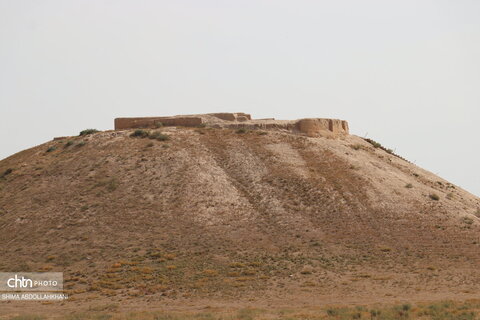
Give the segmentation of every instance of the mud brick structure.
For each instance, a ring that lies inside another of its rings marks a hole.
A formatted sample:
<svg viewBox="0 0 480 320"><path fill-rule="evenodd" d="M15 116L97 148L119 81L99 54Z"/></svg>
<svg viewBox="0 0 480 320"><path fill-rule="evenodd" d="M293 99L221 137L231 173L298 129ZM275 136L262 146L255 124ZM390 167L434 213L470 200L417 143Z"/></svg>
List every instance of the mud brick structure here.
<svg viewBox="0 0 480 320"><path fill-rule="evenodd" d="M115 118L115 130L122 130L140 128L157 128L163 126L201 127L234 128L273 130L286 130L306 135L312 137L339 137L349 134L348 122L343 120L319 118L311 118L295 120L276 120L272 118L264 119L252 119L251 115L245 113L240 112L236 113L218 113L191 115L183 115L164 117L149 117Z"/></svg>

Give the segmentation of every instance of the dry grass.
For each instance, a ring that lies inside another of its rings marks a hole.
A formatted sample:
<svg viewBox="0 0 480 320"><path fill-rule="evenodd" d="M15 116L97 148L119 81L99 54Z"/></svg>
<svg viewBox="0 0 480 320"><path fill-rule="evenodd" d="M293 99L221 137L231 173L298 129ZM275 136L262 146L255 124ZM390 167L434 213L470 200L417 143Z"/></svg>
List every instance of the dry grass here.
<svg viewBox="0 0 480 320"><path fill-rule="evenodd" d="M77 312L64 317L66 319L76 320L81 319L112 319L125 320L129 319L148 320L255 320L265 319L294 320L298 319L321 320L348 320L355 319L388 320L420 319L429 320L474 320L479 319L480 305L480 300L471 300L467 301L444 301L414 304L404 303L389 305L330 306L314 308L262 309L244 308L229 310L206 308L202 311L179 311L173 312L144 310L146 311L120 312L121 306L115 303L94 305L82 312ZM42 320L48 318L41 315L20 315L9 319L22 320ZM313 283L306 282L303 287L315 287Z"/></svg>

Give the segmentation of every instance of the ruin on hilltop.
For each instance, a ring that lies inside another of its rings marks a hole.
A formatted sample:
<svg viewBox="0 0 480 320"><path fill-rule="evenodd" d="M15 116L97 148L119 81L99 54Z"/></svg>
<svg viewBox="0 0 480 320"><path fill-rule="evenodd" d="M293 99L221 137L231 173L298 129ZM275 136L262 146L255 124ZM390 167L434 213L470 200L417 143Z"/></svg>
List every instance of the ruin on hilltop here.
<svg viewBox="0 0 480 320"><path fill-rule="evenodd" d="M119 130L145 128L157 128L162 126L205 127L259 129L267 130L272 129L286 130L303 134L312 137L337 137L349 134L348 122L343 120L320 118L308 118L296 120L276 120L272 118L264 119L252 119L250 114L238 112L239 113L216 113L192 115L182 115L162 117L141 117L119 118L115 118L115 130Z"/></svg>

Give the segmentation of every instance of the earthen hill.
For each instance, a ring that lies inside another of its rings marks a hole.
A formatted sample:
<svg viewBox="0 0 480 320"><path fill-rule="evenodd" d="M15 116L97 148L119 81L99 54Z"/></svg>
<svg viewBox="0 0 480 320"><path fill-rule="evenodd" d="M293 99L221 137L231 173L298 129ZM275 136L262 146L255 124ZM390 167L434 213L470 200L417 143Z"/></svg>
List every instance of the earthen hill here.
<svg viewBox="0 0 480 320"><path fill-rule="evenodd" d="M79 309L116 304L122 310L142 310L214 306L286 307L324 304L392 302L479 298L480 292L480 199L452 183L396 156L378 144L349 133L347 121L328 119L305 119L295 120L253 119L245 113L218 113L185 116L115 119L115 130L102 131L88 130L81 135L59 138L20 152L0 161L0 241L2 245L0 271L56 271L64 273L65 287L71 298L64 306ZM0 304L0 312L17 315L18 303ZM48 313L56 305L34 304Z"/></svg>

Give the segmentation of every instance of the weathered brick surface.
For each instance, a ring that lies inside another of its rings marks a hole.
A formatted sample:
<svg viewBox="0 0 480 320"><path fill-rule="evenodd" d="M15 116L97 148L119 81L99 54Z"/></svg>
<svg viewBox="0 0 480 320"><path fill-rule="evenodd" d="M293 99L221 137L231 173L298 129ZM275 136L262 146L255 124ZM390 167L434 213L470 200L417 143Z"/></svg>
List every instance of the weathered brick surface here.
<svg viewBox="0 0 480 320"><path fill-rule="evenodd" d="M302 119L297 121L294 129L309 136L322 136L331 137L344 134L349 134L348 125L346 121L334 119L328 119L315 118L311 119Z"/></svg>
<svg viewBox="0 0 480 320"><path fill-rule="evenodd" d="M312 137L322 136L323 137L336 137L350 134L347 121L335 119L315 118L311 118L288 121L280 121L272 119L268 119L252 120L250 114L240 113L214 113L210 114L187 116L159 117L121 118L115 119L115 130L138 128L156 128L160 123L165 126L176 126L195 127L201 125L220 127L258 129L274 129L287 130L303 134Z"/></svg>

